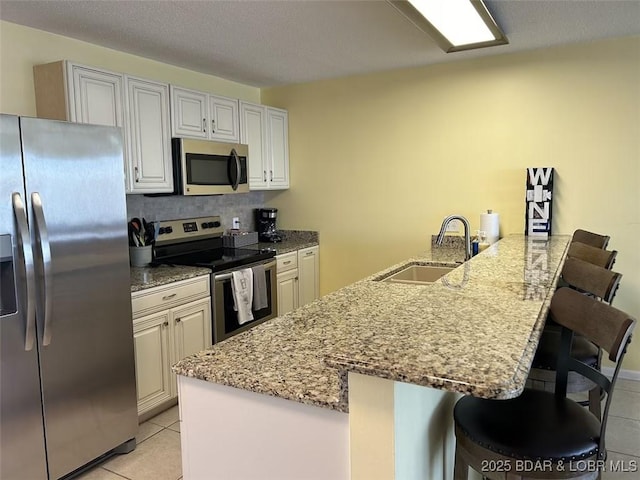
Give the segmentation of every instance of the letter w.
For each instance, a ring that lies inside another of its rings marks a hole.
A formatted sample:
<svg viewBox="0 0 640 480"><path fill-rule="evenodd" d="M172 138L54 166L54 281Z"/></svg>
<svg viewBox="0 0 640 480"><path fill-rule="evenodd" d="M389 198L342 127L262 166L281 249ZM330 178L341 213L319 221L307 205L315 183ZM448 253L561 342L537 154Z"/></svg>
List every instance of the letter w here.
<svg viewBox="0 0 640 480"><path fill-rule="evenodd" d="M544 186L548 185L549 181L553 168L528 168L528 172L531 185L544 185Z"/></svg>

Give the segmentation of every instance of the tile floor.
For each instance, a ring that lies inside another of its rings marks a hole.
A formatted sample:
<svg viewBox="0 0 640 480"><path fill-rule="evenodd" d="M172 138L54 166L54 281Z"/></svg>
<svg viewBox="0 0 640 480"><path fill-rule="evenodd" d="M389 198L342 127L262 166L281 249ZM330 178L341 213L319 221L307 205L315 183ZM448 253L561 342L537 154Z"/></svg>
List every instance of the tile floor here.
<svg viewBox="0 0 640 480"><path fill-rule="evenodd" d="M182 480L180 441L180 425L177 405L142 424L137 437L138 447L130 454L115 457L96 467L80 476L80 480ZM607 430L608 459L627 467L633 460L639 470L632 473L603 473L602 480L640 480L640 385L640 381L619 380L613 398Z"/></svg>

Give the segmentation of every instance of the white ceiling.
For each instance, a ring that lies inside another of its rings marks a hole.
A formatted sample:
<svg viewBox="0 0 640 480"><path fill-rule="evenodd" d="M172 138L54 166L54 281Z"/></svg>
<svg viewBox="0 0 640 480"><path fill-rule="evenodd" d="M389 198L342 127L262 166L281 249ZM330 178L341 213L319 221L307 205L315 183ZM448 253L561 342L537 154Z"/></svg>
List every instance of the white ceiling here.
<svg viewBox="0 0 640 480"><path fill-rule="evenodd" d="M488 0L486 5L510 41L508 45L448 54L443 53L430 38L420 31L383 0L325 0L263 1L217 0L196 1L118 0L0 0L0 19L50 32L258 87L297 83L400 68L418 66L605 38L640 34L640 0Z"/></svg>

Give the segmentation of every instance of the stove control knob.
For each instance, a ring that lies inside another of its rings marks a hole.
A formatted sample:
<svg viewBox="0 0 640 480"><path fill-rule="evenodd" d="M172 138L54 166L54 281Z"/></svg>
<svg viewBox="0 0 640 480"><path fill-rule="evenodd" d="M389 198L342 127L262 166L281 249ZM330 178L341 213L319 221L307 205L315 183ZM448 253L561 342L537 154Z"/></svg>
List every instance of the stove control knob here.
<svg viewBox="0 0 640 480"><path fill-rule="evenodd" d="M161 235L165 233L165 227L160 227L158 231L158 234Z"/></svg>
<svg viewBox="0 0 640 480"><path fill-rule="evenodd" d="M167 226L169 227L165 227L165 233L169 234L173 232L173 230L171 226Z"/></svg>
<svg viewBox="0 0 640 480"><path fill-rule="evenodd" d="M202 222L201 226L204 230L205 229L209 227L208 223L204 222Z"/></svg>
<svg viewBox="0 0 640 480"><path fill-rule="evenodd" d="M216 228L221 226L221 223L218 221L214 221L216 222L211 222L211 227L215 227Z"/></svg>

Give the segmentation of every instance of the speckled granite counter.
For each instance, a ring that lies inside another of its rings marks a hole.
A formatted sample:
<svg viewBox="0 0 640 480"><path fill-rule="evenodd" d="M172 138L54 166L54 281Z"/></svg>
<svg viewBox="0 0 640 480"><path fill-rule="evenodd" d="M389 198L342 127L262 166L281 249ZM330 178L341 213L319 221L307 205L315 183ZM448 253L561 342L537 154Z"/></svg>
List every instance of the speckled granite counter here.
<svg viewBox="0 0 640 480"><path fill-rule="evenodd" d="M198 276L210 274L211 270L200 267L178 266L171 266L164 265L156 267L131 267L130 271L131 285L131 293L149 288L167 284L174 282L191 278Z"/></svg>
<svg viewBox="0 0 640 480"><path fill-rule="evenodd" d="M262 242L244 247L242 248L255 249L269 249L275 251L277 256L279 255L306 248L319 245L318 232L312 231L284 230L279 230L284 240L280 242L275 243L271 242Z"/></svg>
<svg viewBox="0 0 640 480"><path fill-rule="evenodd" d="M433 283L425 285L396 284L377 280L401 269L408 262L443 262L460 260L459 251L442 249L420 255L339 290L303 307L216 345L211 349L186 358L174 366L175 373L212 382L337 410L347 412L347 373L352 372L489 398L510 398L518 395L523 388L570 238L556 235L547 241L529 242L525 236L509 236Z"/></svg>

